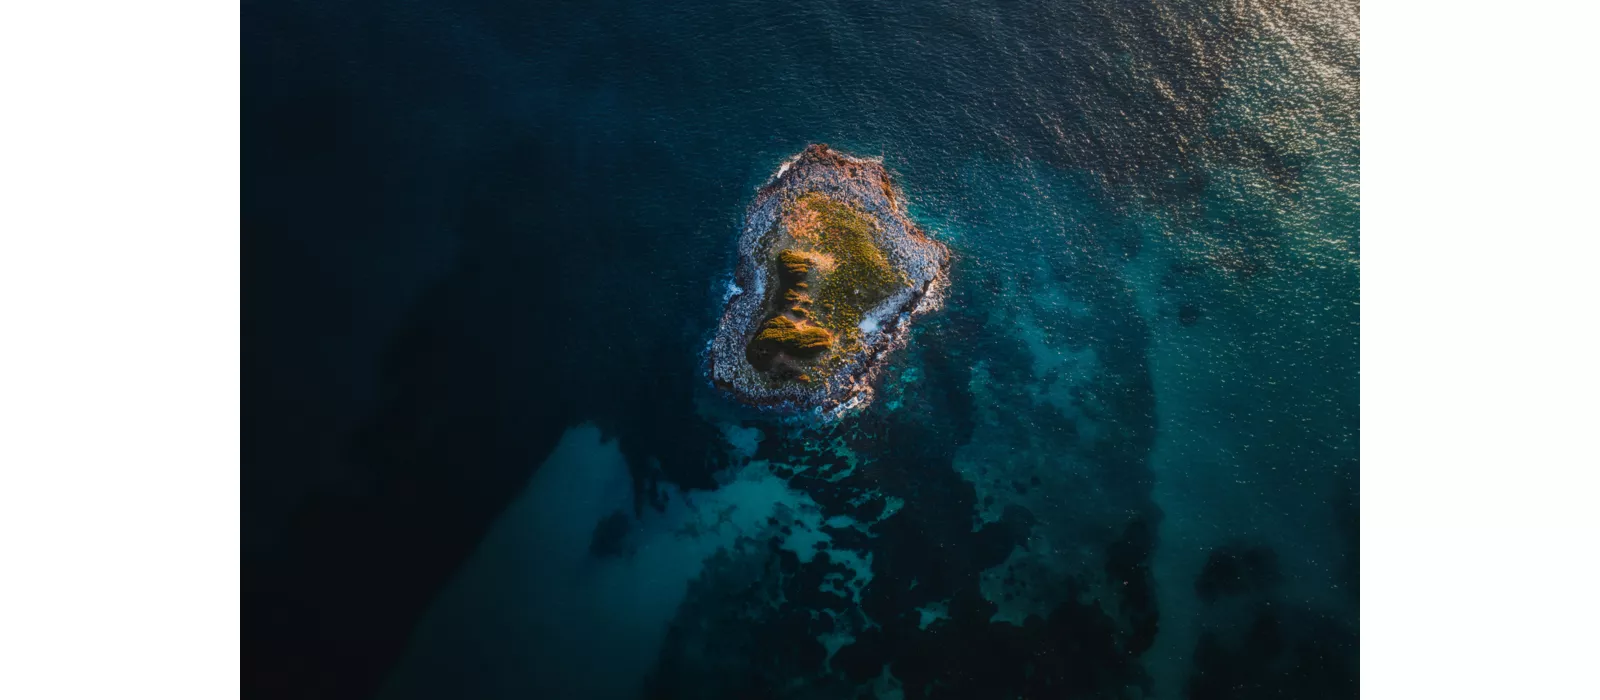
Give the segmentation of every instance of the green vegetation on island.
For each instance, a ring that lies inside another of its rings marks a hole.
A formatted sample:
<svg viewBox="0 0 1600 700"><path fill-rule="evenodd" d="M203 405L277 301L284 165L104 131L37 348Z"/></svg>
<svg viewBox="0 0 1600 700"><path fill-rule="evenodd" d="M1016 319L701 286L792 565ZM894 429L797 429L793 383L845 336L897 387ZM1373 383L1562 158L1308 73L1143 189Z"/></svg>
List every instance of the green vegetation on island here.
<svg viewBox="0 0 1600 700"><path fill-rule="evenodd" d="M739 255L722 318L705 359L711 382L745 404L791 412L803 412L827 421L871 403L872 385L889 352L905 342L912 319L941 305L949 254L945 246L927 237L907 215L901 198L880 160L853 157L814 143L783 164L749 204L738 246Z"/></svg>
<svg viewBox="0 0 1600 700"><path fill-rule="evenodd" d="M858 343L863 315L909 283L904 274L894 269L873 238L874 222L857 209L813 191L793 200L774 229L771 246L777 250L770 267L778 283L764 306L764 322L745 350L750 365L781 380L810 381L803 370L831 349L852 350Z"/></svg>

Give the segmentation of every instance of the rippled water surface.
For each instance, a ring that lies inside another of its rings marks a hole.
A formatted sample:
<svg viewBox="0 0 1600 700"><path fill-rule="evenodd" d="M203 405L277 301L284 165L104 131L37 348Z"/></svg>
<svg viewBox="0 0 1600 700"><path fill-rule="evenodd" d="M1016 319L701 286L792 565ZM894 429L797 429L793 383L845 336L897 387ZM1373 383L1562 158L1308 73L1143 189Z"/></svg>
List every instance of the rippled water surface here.
<svg viewBox="0 0 1600 700"><path fill-rule="evenodd" d="M1359 8L1353 1L522 3L452 2L244 4L245 458L246 688L392 698L1354 697L1358 664ZM699 359L726 295L742 209L783 160L813 141L885 160L909 199L915 219L954 251L949 296L890 361L874 404L834 426L801 429L728 403L707 385Z"/></svg>

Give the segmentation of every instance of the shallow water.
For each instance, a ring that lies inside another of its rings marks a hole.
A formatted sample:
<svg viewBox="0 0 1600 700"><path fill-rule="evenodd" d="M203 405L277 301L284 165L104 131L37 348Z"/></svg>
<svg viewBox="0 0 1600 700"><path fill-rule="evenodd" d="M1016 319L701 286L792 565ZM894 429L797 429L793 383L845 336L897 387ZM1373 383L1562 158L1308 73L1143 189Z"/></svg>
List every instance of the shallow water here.
<svg viewBox="0 0 1600 700"><path fill-rule="evenodd" d="M1358 654L1359 8L1351 2L1185 2L1148 6L1101 0L1057 3L735 3L716 7L475 2L244 6L246 333L246 667L287 683L392 697L973 697L1085 695L1143 697L1354 697ZM698 361L726 297L740 218L756 187L810 141L884 159L909 199L914 218L954 252L949 296L892 359L873 405L833 427L805 430L730 404L707 386ZM325 642L302 643L310 619Z"/></svg>

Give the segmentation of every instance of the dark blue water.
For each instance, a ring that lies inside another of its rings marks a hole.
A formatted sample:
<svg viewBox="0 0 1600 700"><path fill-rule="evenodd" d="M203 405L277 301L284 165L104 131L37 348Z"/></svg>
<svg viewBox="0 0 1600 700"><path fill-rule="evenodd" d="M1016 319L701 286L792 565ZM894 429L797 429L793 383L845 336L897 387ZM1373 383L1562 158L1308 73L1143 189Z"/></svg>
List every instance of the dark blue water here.
<svg viewBox="0 0 1600 700"><path fill-rule="evenodd" d="M1359 8L1352 2L952 2L518 3L457 1L243 4L245 692L254 697L1102 697L1354 697L1358 660ZM706 385L699 359L721 309L743 206L783 160L813 141L884 160L908 196L915 219L955 253L949 297L893 358L873 406L831 427L797 428L732 405Z"/></svg>

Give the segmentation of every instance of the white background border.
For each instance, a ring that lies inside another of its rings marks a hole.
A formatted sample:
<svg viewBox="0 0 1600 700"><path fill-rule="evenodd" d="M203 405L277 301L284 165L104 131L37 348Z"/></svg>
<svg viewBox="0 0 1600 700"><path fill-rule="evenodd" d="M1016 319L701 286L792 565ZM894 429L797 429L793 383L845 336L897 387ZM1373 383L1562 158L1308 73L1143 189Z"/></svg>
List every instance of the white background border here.
<svg viewBox="0 0 1600 700"><path fill-rule="evenodd" d="M1367 698L1594 697L1600 543L1596 517L1600 467L1595 448L1600 288L1600 220L1597 216L1596 84L1600 84L1594 5L1577 3L1393 2L1367 7L1363 20L1361 440L1362 692Z"/></svg>
<svg viewBox="0 0 1600 700"><path fill-rule="evenodd" d="M221 698L239 693L239 7L227 2L11 2L0 4L0 568L0 698Z"/></svg>

